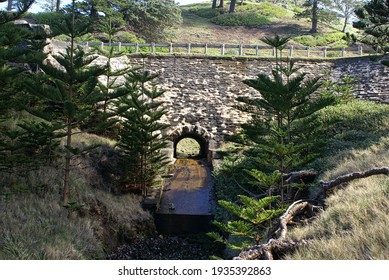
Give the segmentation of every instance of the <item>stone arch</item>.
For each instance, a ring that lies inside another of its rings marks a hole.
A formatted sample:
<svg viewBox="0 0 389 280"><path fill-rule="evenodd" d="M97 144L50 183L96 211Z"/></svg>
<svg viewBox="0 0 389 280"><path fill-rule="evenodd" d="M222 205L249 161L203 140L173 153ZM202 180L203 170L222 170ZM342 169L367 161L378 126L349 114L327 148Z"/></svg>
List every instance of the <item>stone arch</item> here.
<svg viewBox="0 0 389 280"><path fill-rule="evenodd" d="M178 127L172 131L169 135L169 140L172 142L173 156L175 159L177 155L176 152L177 145L179 141L185 138L190 138L195 140L199 144L200 148L199 156L202 158L210 158L211 154L210 147L213 140L214 136L204 128L198 125L186 125Z"/></svg>

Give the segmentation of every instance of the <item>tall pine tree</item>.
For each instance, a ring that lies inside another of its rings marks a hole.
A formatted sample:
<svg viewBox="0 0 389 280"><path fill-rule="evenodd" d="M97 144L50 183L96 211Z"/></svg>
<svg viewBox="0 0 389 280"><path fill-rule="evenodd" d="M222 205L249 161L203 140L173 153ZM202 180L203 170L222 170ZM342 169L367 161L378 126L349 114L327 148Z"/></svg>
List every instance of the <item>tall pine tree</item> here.
<svg viewBox="0 0 389 280"><path fill-rule="evenodd" d="M149 190L161 169L166 163L166 156L162 153L162 149L166 147L166 137L162 136L161 132L169 126L160 122L166 111L163 107L163 102L156 99L163 95L164 91L159 89L151 82L158 76L149 73L140 69L134 69L127 74L125 88L127 95L119 99L118 113L122 119L121 123L123 127L120 132L120 140L118 146L121 152L127 171L127 178L124 178L125 183L132 184L141 187L143 197L147 196Z"/></svg>
<svg viewBox="0 0 389 280"><path fill-rule="evenodd" d="M26 27L21 25L15 24L15 20L20 19L27 11L34 1L21 0L17 4L17 10L14 12L8 12L0 11L0 170L10 175L10 179L14 174L24 174L40 162L45 161L45 158L42 153L46 148L50 149L55 146L49 145L50 139L49 126L41 126L32 121L26 121L19 123L20 112L23 108L23 104L27 101L24 97L23 81L28 72L33 70L38 62L42 61L45 57L42 51L45 44L45 38L46 34L41 29L30 30ZM43 132L41 137L36 137L38 131ZM13 187L12 178L10 180L8 186Z"/></svg>
<svg viewBox="0 0 389 280"><path fill-rule="evenodd" d="M42 72L40 74L32 76L30 80L26 81L26 87L31 95L35 97L36 103L31 105L28 111L50 123L57 129L58 137L65 137L63 201L64 205L69 204L70 192L70 177L72 164L74 157L87 150L74 147L72 137L74 133L77 133L76 129L88 120L96 103L103 101L105 97L96 90L98 82L98 77L106 72L106 66L91 65L97 56L86 53L81 47L76 45L75 41L77 37L84 35L88 30L88 26L84 24L82 20L78 20L74 11L74 1L72 2L73 11L66 20L65 23L61 28L63 34L67 35L70 39L70 45L64 53L57 54L53 56L57 65L49 64L40 64Z"/></svg>

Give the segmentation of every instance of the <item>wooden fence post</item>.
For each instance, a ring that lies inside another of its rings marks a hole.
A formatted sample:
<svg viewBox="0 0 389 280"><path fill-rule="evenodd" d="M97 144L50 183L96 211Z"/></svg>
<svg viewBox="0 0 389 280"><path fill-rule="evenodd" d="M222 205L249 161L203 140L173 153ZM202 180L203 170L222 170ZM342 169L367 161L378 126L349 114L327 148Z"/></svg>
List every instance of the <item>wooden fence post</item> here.
<svg viewBox="0 0 389 280"><path fill-rule="evenodd" d="M293 57L293 46L289 46L289 56L292 57Z"/></svg>
<svg viewBox="0 0 389 280"><path fill-rule="evenodd" d="M338 49L329 48L325 46L322 47L323 57L326 58L328 57L328 50L335 51L335 53L330 55L337 57L346 57L348 49L347 47L343 47L339 50L341 51L340 56L339 56ZM209 48L218 48L220 45L220 55L224 56L226 52L226 45L222 44L218 45L210 44L210 46L206 43L204 46L204 54L208 56ZM232 48L238 47L238 56L244 56L244 47L243 43L238 45L231 45L231 49ZM148 49L150 46L150 52L155 55L157 43L151 43L149 44L141 44ZM255 50L255 56L260 57L260 46L256 45L248 45L247 48ZM187 48L187 53L191 55L191 42L186 44L178 44L179 48ZM160 45L162 47L166 47L169 49L169 53L173 55L173 43L168 43ZM294 55L294 46L288 46L288 56L292 58ZM357 56L363 56L363 48L360 44L357 47ZM129 44L129 46L134 46L134 52L139 54L139 42L134 44ZM85 42L81 45L84 45L84 49L88 51L90 48L90 42ZM310 58L310 53L311 49L307 46L305 49L306 53L306 57ZM121 52L123 44L120 42L118 42L118 52ZM104 51L106 44L103 42L101 42L99 47ZM274 57L276 53L276 48L271 48L271 55ZM316 50L320 51L320 48L314 48L314 52ZM93 46L97 44L92 43ZM355 54L352 49L351 52ZM113 43L112 46L116 46ZM377 54L379 51L377 48ZM201 45L198 46L201 48Z"/></svg>
<svg viewBox="0 0 389 280"><path fill-rule="evenodd" d="M364 55L363 54L362 46L360 45L358 45L358 55L360 56Z"/></svg>

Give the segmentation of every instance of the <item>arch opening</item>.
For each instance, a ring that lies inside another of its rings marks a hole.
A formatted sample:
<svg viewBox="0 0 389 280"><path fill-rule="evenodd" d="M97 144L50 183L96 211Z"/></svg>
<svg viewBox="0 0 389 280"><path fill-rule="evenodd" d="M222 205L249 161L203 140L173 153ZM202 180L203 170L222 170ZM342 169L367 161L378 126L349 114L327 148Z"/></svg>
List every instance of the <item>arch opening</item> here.
<svg viewBox="0 0 389 280"><path fill-rule="evenodd" d="M181 135L174 140L174 158L206 158L208 153L208 142L204 138L197 134L193 133L186 133Z"/></svg>

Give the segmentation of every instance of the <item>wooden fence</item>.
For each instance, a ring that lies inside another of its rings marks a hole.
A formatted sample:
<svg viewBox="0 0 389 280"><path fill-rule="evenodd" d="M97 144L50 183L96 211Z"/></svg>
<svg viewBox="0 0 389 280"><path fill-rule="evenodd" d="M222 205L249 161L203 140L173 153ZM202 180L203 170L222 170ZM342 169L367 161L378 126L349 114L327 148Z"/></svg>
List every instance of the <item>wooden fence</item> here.
<svg viewBox="0 0 389 280"><path fill-rule="evenodd" d="M99 47L103 49L107 47L115 47L119 52L124 51L131 53L172 54L184 54L203 55L226 56L243 56L266 57L275 56L275 49L271 47L267 46L240 44L211 44L189 43L149 43L145 44L131 43L113 43L110 45L106 43L95 43L87 42L85 43L78 43L88 48L91 47ZM366 54L376 53L371 49L364 49L359 45L357 46L344 48L320 47L305 47L287 46L282 52L282 56L297 57L301 58L318 57L326 58L331 57L335 58L344 57L353 57L362 56Z"/></svg>

